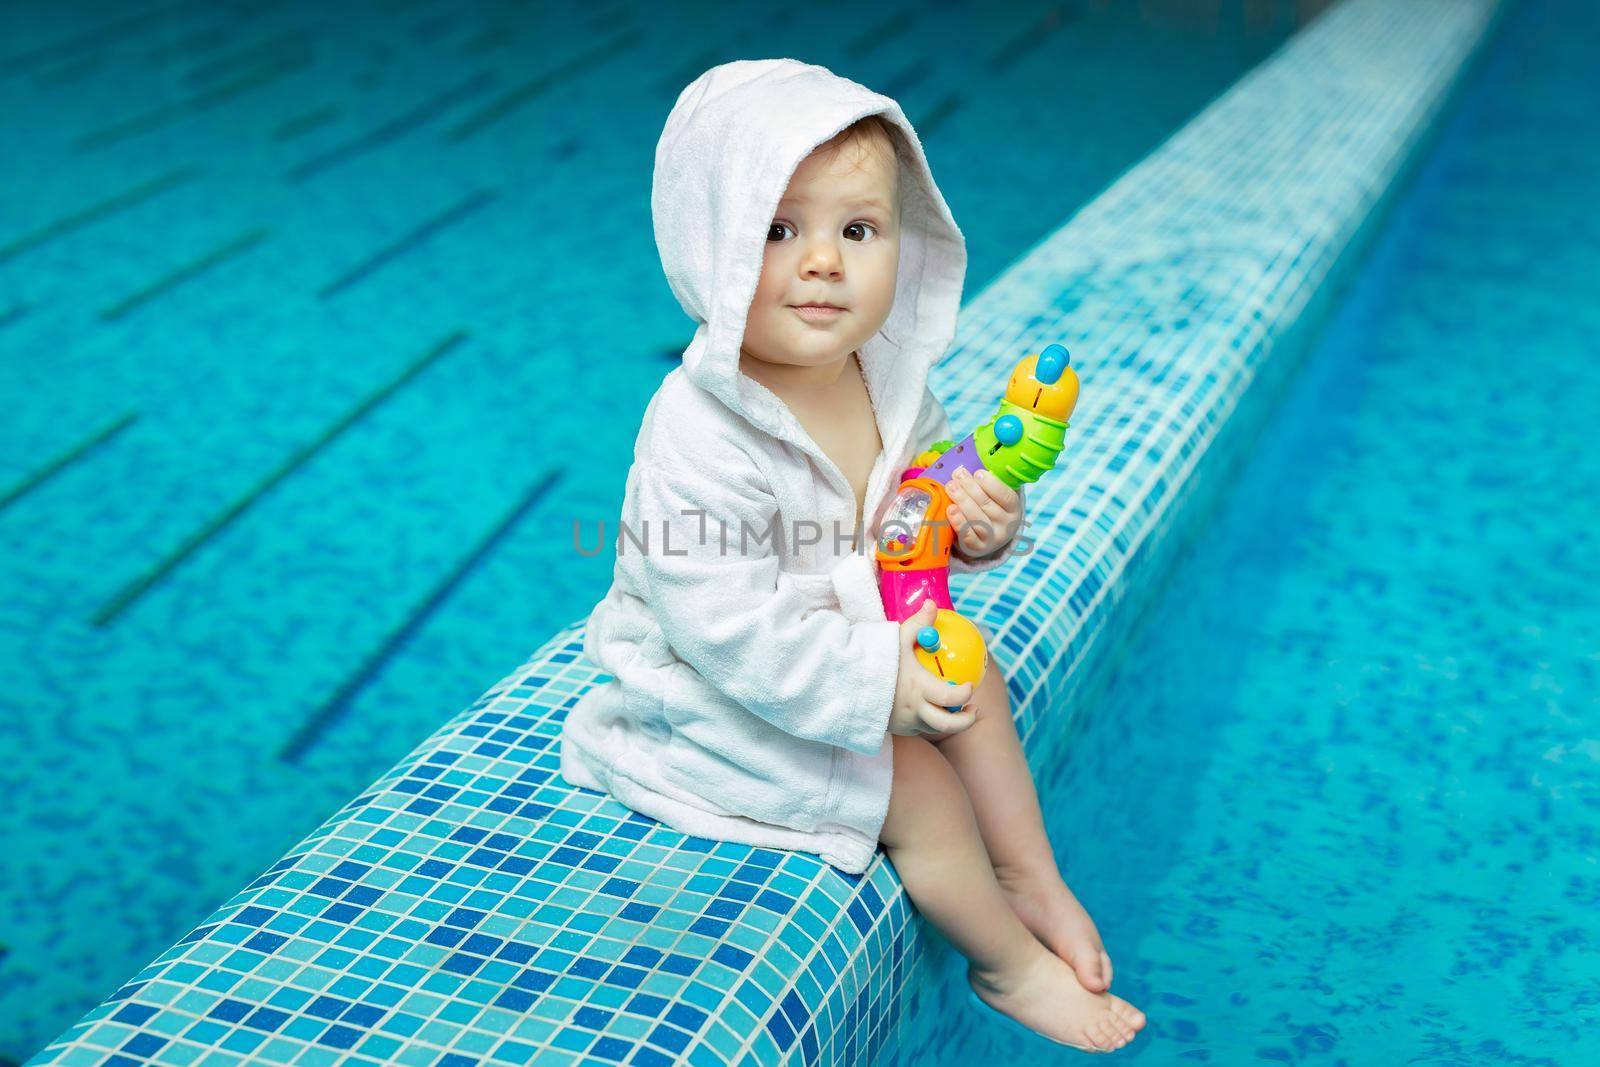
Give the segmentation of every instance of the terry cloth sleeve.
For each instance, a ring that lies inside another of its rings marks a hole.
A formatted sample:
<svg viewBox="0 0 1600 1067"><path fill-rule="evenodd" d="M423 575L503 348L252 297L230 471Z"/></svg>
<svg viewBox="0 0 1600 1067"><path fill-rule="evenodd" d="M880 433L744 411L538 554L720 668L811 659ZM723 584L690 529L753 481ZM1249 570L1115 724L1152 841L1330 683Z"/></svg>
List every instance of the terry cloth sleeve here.
<svg viewBox="0 0 1600 1067"><path fill-rule="evenodd" d="M946 409L926 386L912 436L913 448L918 454L937 441L952 439L952 430ZM986 555L970 559L963 555L958 543L950 556L949 569L951 574L980 572L994 569L1013 555L1019 543L1021 531L1026 521L1026 485L1017 488L1023 513L1009 539L998 548Z"/></svg>
<svg viewBox="0 0 1600 1067"><path fill-rule="evenodd" d="M670 646L711 685L786 734L873 755L881 750L894 700L900 657L898 623L886 620L854 621L840 611L818 606L780 566L780 552L789 551L775 499L755 464L733 443L715 440L709 451L691 458L669 444L655 450L637 482L637 516L648 532L649 548L638 559L648 602Z"/></svg>

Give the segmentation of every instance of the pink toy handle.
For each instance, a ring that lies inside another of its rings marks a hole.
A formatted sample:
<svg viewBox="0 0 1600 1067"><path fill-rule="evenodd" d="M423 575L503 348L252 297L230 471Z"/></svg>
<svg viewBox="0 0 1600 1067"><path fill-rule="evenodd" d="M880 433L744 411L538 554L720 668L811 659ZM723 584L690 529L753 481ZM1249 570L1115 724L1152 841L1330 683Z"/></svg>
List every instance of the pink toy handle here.
<svg viewBox="0 0 1600 1067"><path fill-rule="evenodd" d="M925 599L932 599L938 609L954 610L948 588L948 572L945 567L901 572L881 571L879 578L880 592L887 618L891 621L900 622L914 614Z"/></svg>

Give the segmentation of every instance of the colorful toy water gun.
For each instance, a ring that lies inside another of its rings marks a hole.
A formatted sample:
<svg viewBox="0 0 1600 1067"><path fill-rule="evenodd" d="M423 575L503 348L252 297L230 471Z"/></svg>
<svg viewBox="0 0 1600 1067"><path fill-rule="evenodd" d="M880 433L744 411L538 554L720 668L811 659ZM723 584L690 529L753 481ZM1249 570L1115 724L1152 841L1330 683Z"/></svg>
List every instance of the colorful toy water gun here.
<svg viewBox="0 0 1600 1067"><path fill-rule="evenodd" d="M880 592L887 617L898 623L914 614L926 598L938 605L934 624L918 632L916 655L923 666L953 685L980 682L987 664L987 650L976 625L953 609L948 589L948 567L956 536L947 515L951 499L947 483L961 466L974 474L986 469L1014 489L1035 481L1053 467L1061 451L1080 387L1066 348L1052 343L1037 356L1027 356L1015 366L996 414L959 442L938 441L918 455L901 475L899 492L884 516L875 554L879 567Z"/></svg>

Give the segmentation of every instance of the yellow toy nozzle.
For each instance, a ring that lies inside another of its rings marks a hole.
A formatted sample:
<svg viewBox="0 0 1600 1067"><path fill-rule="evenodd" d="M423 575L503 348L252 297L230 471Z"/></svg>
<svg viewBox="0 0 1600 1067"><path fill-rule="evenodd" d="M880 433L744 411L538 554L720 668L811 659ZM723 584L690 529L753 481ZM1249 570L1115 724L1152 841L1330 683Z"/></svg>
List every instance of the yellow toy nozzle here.
<svg viewBox="0 0 1600 1067"><path fill-rule="evenodd" d="M923 627L919 632L914 653L921 664L937 676L957 685L970 682L975 686L980 682L986 669L987 651L980 632L970 620L953 610L939 609L931 626Z"/></svg>
<svg viewBox="0 0 1600 1067"><path fill-rule="evenodd" d="M1038 355L1026 357L1017 364L1007 385L1004 400L1059 422L1067 423L1075 407L1079 391L1079 380L1069 364L1069 354L1060 344L1051 344Z"/></svg>

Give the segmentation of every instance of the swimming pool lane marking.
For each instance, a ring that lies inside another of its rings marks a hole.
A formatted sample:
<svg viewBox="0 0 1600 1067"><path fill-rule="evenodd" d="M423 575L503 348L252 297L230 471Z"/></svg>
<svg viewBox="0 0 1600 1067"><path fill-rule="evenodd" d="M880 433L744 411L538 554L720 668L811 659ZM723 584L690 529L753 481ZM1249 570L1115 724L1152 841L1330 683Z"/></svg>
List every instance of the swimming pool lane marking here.
<svg viewBox="0 0 1600 1067"><path fill-rule="evenodd" d="M586 26L586 32L593 34L598 34L610 29L614 29L619 24L631 21L633 16L632 9L624 3L616 7L595 12L589 16Z"/></svg>
<svg viewBox="0 0 1600 1067"><path fill-rule="evenodd" d="M105 67L105 58L103 53L92 53L76 60L60 66L42 69L34 74L34 84L37 89L54 90L77 82Z"/></svg>
<svg viewBox="0 0 1600 1067"><path fill-rule="evenodd" d="M199 276L214 267L247 251L263 241L271 233L270 228L258 227L221 245L192 262L180 267L140 290L134 292L118 302L102 309L99 314L102 321L114 321L171 290L186 281Z"/></svg>
<svg viewBox="0 0 1600 1067"><path fill-rule="evenodd" d="M724 44L707 48L660 78L656 83L657 94L673 97L702 73L722 60L731 58L728 45ZM780 6L773 9L759 27L753 24L744 26L731 37L733 44L743 44L756 29L772 29L790 20L791 16L787 9ZM753 12L760 10L760 5L744 5L740 7L731 6L727 9L729 14L741 13L746 10ZM728 28L725 18L724 29Z"/></svg>
<svg viewBox="0 0 1600 1067"><path fill-rule="evenodd" d="M101 607L91 620L97 627L104 627L208 540L231 524L263 495L302 466L351 426L468 336L465 331L457 330L437 343L396 377L366 398L320 436L299 449L263 480L243 495L210 522L190 536L149 571L127 584Z"/></svg>
<svg viewBox="0 0 1600 1067"><path fill-rule="evenodd" d="M2 511L58 473L119 433L138 418L138 412L129 412L83 442L71 448L11 489L0 494L0 511Z"/></svg>
<svg viewBox="0 0 1600 1067"><path fill-rule="evenodd" d="M400 258L406 253L419 246L431 236L466 217L498 197L498 193L491 190L479 190L438 215L425 221L394 243L377 251L339 277L323 286L318 292L318 297L324 300L354 285L387 263Z"/></svg>
<svg viewBox="0 0 1600 1067"><path fill-rule="evenodd" d="M459 28L472 13L468 11L457 10L431 14L410 28L409 35L412 39L431 44L441 43L438 38Z"/></svg>
<svg viewBox="0 0 1600 1067"><path fill-rule="evenodd" d="M173 62L188 59L207 52L215 51L226 45L230 39L228 27L220 24L195 31L185 38L174 41L164 42L145 52L145 61L151 68L158 68Z"/></svg>
<svg viewBox="0 0 1600 1067"><path fill-rule="evenodd" d="M630 29L612 40L601 43L575 56L551 70L509 90L449 130L444 138L452 143L464 140L510 115L524 105L562 82L595 69L601 61L614 58L642 42L644 35L636 29Z"/></svg>
<svg viewBox="0 0 1600 1067"><path fill-rule="evenodd" d="M504 46L512 42L517 36L516 27L505 25L487 26L477 35L466 40L456 55L464 58L470 58Z"/></svg>
<svg viewBox="0 0 1600 1067"><path fill-rule="evenodd" d="M492 190L479 190L433 218L425 221L393 244L379 250L338 278L324 286L318 293L319 298L325 299L354 284L384 264L397 258L420 244L435 233L460 220L498 197L498 193Z"/></svg>
<svg viewBox="0 0 1600 1067"><path fill-rule="evenodd" d="M1065 5L1058 5L1043 14L1020 33L1003 46L989 61L990 70L1002 71L1024 55L1038 47L1056 30L1061 26L1077 20L1080 13L1076 8Z"/></svg>
<svg viewBox="0 0 1600 1067"><path fill-rule="evenodd" d="M930 111L917 120L914 124L919 131L919 136L930 133L943 123L961 104L961 94L952 92L946 95L932 107Z"/></svg>
<svg viewBox="0 0 1600 1067"><path fill-rule="evenodd" d="M380 5L389 15L402 15L413 9L428 6L435 0L380 0Z"/></svg>
<svg viewBox="0 0 1600 1067"><path fill-rule="evenodd" d="M244 46L227 55L205 60L198 65L183 72L177 79L186 88L195 89L233 73L253 70L263 66L262 60L291 59L310 52L313 38L305 28L285 30L277 35Z"/></svg>
<svg viewBox="0 0 1600 1067"><path fill-rule="evenodd" d="M205 91L116 122L81 136L74 144L75 151L83 153L154 130L195 113L207 110L254 89L264 87L312 64L312 55L308 49L299 55L277 62Z"/></svg>
<svg viewBox="0 0 1600 1067"><path fill-rule="evenodd" d="M547 471L497 525L427 596L338 689L300 728L279 751L278 759L294 763L347 710L354 697L377 675L399 647L407 641L533 506L537 504L564 475L565 469L557 467Z"/></svg>
<svg viewBox="0 0 1600 1067"><path fill-rule="evenodd" d="M283 179L290 184L297 184L330 168L382 147L415 130L462 101L479 94L494 86L498 79L493 73L480 72L454 85L380 125L306 158L284 172Z"/></svg>
<svg viewBox="0 0 1600 1067"><path fill-rule="evenodd" d="M37 248L57 237L142 203L146 200L191 181L203 173L203 168L192 164L176 168L144 183L123 191L64 217L51 222L0 247L0 263Z"/></svg>
<svg viewBox="0 0 1600 1067"><path fill-rule="evenodd" d="M885 96L898 97L926 78L935 69L932 60L925 56L918 59L897 74L892 76L884 83L882 91Z"/></svg>
<svg viewBox="0 0 1600 1067"><path fill-rule="evenodd" d="M9 74L26 72L31 65L45 66L61 52L68 58L74 58L73 53L97 47L107 43L120 43L137 30L158 26L165 29L170 23L170 16L181 16L190 5L181 3L168 5L130 16L69 38L23 52L0 60L0 79Z"/></svg>
<svg viewBox="0 0 1600 1067"><path fill-rule="evenodd" d="M917 9L908 7L891 15L865 30L846 44L844 48L845 54L853 58L858 58L904 33L915 24Z"/></svg>
<svg viewBox="0 0 1600 1067"><path fill-rule="evenodd" d="M338 118L342 110L338 103L325 103L309 111L280 123L271 133L271 140L279 143L291 140L320 127Z"/></svg>

